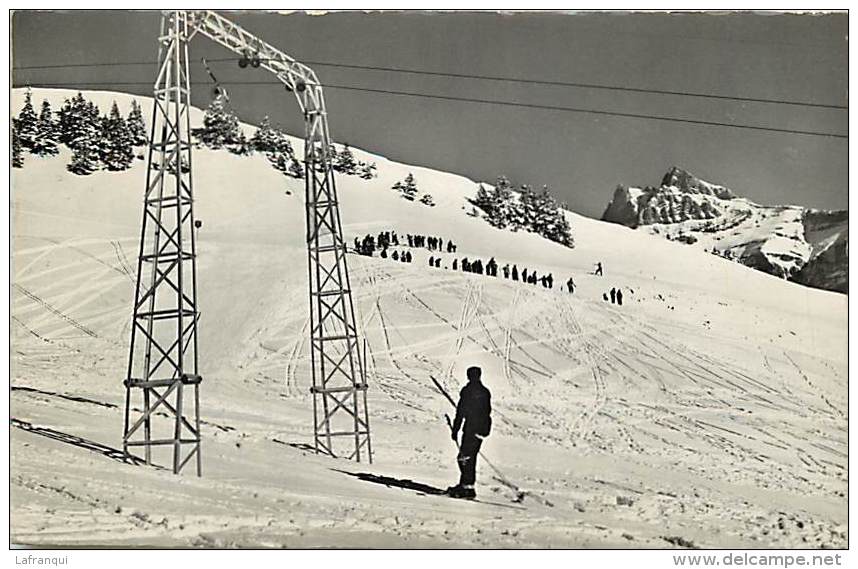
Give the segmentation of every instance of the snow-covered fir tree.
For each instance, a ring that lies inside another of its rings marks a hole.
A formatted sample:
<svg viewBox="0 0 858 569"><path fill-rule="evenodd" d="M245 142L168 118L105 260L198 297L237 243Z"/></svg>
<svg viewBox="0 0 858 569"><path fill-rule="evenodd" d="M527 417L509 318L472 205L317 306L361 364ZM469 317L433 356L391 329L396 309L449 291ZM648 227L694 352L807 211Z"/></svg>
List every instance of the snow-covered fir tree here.
<svg viewBox="0 0 858 569"><path fill-rule="evenodd" d="M74 146L71 161L66 168L71 172L78 175L87 175L98 169L99 165L99 149L96 136L94 135L87 137L78 137Z"/></svg>
<svg viewBox="0 0 858 569"><path fill-rule="evenodd" d="M506 177L502 176L497 179L496 184L491 196L493 207L493 214L490 222L496 227L505 228L510 226L518 230L518 219L521 213L518 199L512 189L512 185Z"/></svg>
<svg viewBox="0 0 858 569"><path fill-rule="evenodd" d="M73 150L71 161L67 166L68 170L76 174L85 175L98 169L102 154L103 126L96 107L84 99L79 92L64 110L65 125L61 124L61 137L65 137L67 146Z"/></svg>
<svg viewBox="0 0 858 569"><path fill-rule="evenodd" d="M131 108L126 123L134 146L141 146L147 144L148 140L148 135L141 107L137 100L133 100Z"/></svg>
<svg viewBox="0 0 858 569"><path fill-rule="evenodd" d="M515 230L520 227L520 208L508 179L501 175L497 179L494 190L488 191L481 183L472 204L483 210L486 220L492 225L499 228L510 227Z"/></svg>
<svg viewBox="0 0 858 569"><path fill-rule="evenodd" d="M572 246L571 228L563 212L563 207L551 195L547 186L543 186L542 191L536 195L536 219L532 228L533 231L548 239L567 246Z"/></svg>
<svg viewBox="0 0 858 569"><path fill-rule="evenodd" d="M288 173L290 169L290 158L284 153L269 153L268 158L274 168L283 173Z"/></svg>
<svg viewBox="0 0 858 569"><path fill-rule="evenodd" d="M101 127L98 109L84 98L80 91L74 98L65 102L59 113L58 127L59 133L59 140L73 150L82 140L90 143L97 137Z"/></svg>
<svg viewBox="0 0 858 569"><path fill-rule="evenodd" d="M528 184L523 184L520 189L519 194L519 207L517 210L516 224L520 227L532 232L537 215L537 197L535 193Z"/></svg>
<svg viewBox="0 0 858 569"><path fill-rule="evenodd" d="M22 168L24 163L18 130L17 119L13 118L12 120L11 137L11 164L13 168Z"/></svg>
<svg viewBox="0 0 858 569"><path fill-rule="evenodd" d="M28 87L25 97L25 103L18 116L18 134L21 146L25 150L32 151L38 137L38 118L34 110L32 103L32 94Z"/></svg>
<svg viewBox="0 0 858 569"><path fill-rule="evenodd" d="M558 205L549 192L546 185L538 192L531 192L530 196L532 217L528 229L543 236L547 227L552 223L557 211Z"/></svg>
<svg viewBox="0 0 858 569"><path fill-rule="evenodd" d="M129 168L134 158L133 143L133 138L125 120L121 115L116 101L114 101L109 115L102 119L102 129L99 147L100 159L106 169L112 171L121 171Z"/></svg>
<svg viewBox="0 0 858 569"><path fill-rule="evenodd" d="M409 173L404 181L397 181L392 187L392 189L399 191L403 198L413 202L418 192L417 184L412 173Z"/></svg>
<svg viewBox="0 0 858 569"><path fill-rule="evenodd" d="M247 156L253 154L253 147L247 139L243 131L239 131L236 141L228 146L228 150L233 154L241 156Z"/></svg>
<svg viewBox="0 0 858 569"><path fill-rule="evenodd" d="M250 145L256 152L277 153L285 150L283 142L288 143L283 133L271 126L267 116L262 118L262 122L259 127L250 139ZM291 151L291 144L289 148Z"/></svg>
<svg viewBox="0 0 858 569"><path fill-rule="evenodd" d="M358 164L354 157L349 145L346 144L340 152L336 156L333 166L336 171L342 173L349 175L357 174Z"/></svg>
<svg viewBox="0 0 858 569"><path fill-rule="evenodd" d="M194 129L194 133L205 146L214 149L219 149L238 141L240 129L238 120L235 116L226 106L226 98L222 95L218 95L207 108L205 113L202 128Z"/></svg>
<svg viewBox="0 0 858 569"><path fill-rule="evenodd" d="M490 214L492 207L490 194L483 184L480 183L475 197L472 201L472 204L480 208L488 215Z"/></svg>
<svg viewBox="0 0 858 569"><path fill-rule="evenodd" d="M475 197L470 203L483 211L485 221L498 228L508 228L514 231L521 229L539 234L551 240L572 247L571 227L563 214L563 209L551 195L547 187L535 193L529 185L523 184L518 195L512 189L512 185L506 177L501 176L497 179L494 190L489 191L481 183Z"/></svg>
<svg viewBox="0 0 858 569"><path fill-rule="evenodd" d="M377 176L376 169L377 168L375 163L369 163L361 162L360 167L360 177L363 179L368 180L372 179Z"/></svg>
<svg viewBox="0 0 858 569"><path fill-rule="evenodd" d="M434 207L435 203L431 194L423 194L420 199L419 201L423 204L430 207Z"/></svg>
<svg viewBox="0 0 858 569"><path fill-rule="evenodd" d="M34 154L40 156L50 156L58 154L59 150L57 144L57 130L52 111L49 101L43 99L41 110L37 124L37 133L31 151Z"/></svg>
<svg viewBox="0 0 858 569"><path fill-rule="evenodd" d="M293 157L289 165L289 175L295 178L299 179L303 179L305 174L304 169L300 161Z"/></svg>
<svg viewBox="0 0 858 569"><path fill-rule="evenodd" d="M85 108L85 101L80 91L76 96L71 99L66 99L57 114L57 128L60 142L69 145L79 128L79 123L84 120Z"/></svg>

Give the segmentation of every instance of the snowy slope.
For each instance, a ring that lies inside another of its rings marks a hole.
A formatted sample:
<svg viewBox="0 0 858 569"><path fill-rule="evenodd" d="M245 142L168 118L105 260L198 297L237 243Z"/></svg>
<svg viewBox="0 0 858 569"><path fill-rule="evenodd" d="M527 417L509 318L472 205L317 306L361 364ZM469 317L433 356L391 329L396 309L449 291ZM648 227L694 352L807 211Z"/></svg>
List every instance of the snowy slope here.
<svg viewBox="0 0 858 569"><path fill-rule="evenodd" d="M660 187L639 188L619 186L601 219L694 245L770 274L828 290L848 292L848 259L844 254L838 257L839 266L831 259L826 263L812 262L836 241L843 249L848 248L848 211L829 212L794 206L763 206L738 196L730 189L704 181L675 166L665 176Z"/></svg>
<svg viewBox="0 0 858 569"><path fill-rule="evenodd" d="M124 372L145 167L142 161L126 172L73 176L65 171L69 153L45 160L27 156L24 169L12 171L12 541L63 545L499 547L669 547L678 537L709 547L812 547L846 545L846 297L779 279L679 243L569 213L576 245L570 250L528 233L499 230L466 214L477 184L463 177L393 162L355 149L356 158L378 162L379 178L338 177L346 239L386 229L438 235L459 243L458 256L489 258L554 274L556 284L574 275L576 294L426 266L430 251L414 249L414 264L349 255L360 327L367 339L374 465L358 464L313 455L308 349L302 182L282 176L262 158L202 150L194 154L196 214L205 223L199 233L200 339L203 358L203 479L120 463ZM455 452L442 417L448 405L427 379L431 373L453 390L461 385L465 367L481 364L495 404L495 430L483 447L490 460L524 488L553 502L550 508L528 497L519 505L480 463L477 488L486 503L464 503L411 491L404 480L443 488L456 479ZM438 205L432 208L404 200L388 188L411 172ZM104 110L114 98L126 112L131 98L120 93L88 93ZM602 302L602 293L619 285L627 295L623 308ZM69 91L34 90L35 103L48 96L56 108ZM373 484L372 475L396 478L393 485ZM589 275L597 261L603 262L605 277ZM15 90L11 108L20 109L23 94Z"/></svg>

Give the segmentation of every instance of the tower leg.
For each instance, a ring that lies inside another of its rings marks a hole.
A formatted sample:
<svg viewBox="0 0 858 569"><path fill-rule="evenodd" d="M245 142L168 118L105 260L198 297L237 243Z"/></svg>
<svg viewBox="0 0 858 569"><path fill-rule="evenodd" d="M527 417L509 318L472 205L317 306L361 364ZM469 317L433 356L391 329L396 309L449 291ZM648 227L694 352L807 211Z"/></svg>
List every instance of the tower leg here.
<svg viewBox="0 0 858 569"><path fill-rule="evenodd" d="M149 144L147 177L145 189L127 375L125 379L126 401L123 448L130 457L134 447L143 446L145 464L172 463L172 471L177 474L196 453L198 476L201 472L199 414L199 375L196 337L199 314L196 301L196 256L193 229L193 188L191 167L190 108L190 87L187 44L188 33L187 14L177 11L163 16L159 38L159 71L154 88L152 128ZM194 386L193 424L187 412L185 386ZM142 408L134 407L139 396Z"/></svg>
<svg viewBox="0 0 858 569"><path fill-rule="evenodd" d="M306 122L307 132L305 148L306 178L306 207L310 305L310 335L312 370L312 390L314 401L314 445L317 451L360 461L365 457L371 462L371 451L365 380L347 265L345 242L343 238L336 187L329 154L330 142L321 91L310 88L305 95Z"/></svg>

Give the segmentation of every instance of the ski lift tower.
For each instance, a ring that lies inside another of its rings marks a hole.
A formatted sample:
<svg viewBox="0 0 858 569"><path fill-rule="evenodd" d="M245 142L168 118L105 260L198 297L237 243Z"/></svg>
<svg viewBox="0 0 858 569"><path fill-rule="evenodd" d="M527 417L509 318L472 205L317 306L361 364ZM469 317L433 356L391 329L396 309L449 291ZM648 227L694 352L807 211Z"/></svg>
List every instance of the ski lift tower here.
<svg viewBox="0 0 858 569"><path fill-rule="evenodd" d="M159 38L159 69L154 86L154 103L127 374L123 450L130 457L132 448L143 447L145 463L153 464L152 453L166 447L172 456L172 471L177 474L194 457L197 475L201 475L200 392L202 380L197 338L200 315L197 303L197 285L192 148L190 125L190 79L188 43L200 33L240 56L239 66L261 67L272 73L296 99L305 120L305 196L310 318L310 339L315 450L330 456L372 461L365 372L363 368L330 150L331 146L323 88L313 71L214 11L171 11L163 13Z"/></svg>

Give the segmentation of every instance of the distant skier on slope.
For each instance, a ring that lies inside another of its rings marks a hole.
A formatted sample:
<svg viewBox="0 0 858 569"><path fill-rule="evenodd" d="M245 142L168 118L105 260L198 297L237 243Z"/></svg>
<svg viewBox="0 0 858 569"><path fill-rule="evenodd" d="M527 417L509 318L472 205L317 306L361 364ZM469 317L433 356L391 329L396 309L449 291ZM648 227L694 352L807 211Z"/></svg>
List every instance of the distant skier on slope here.
<svg viewBox="0 0 858 569"><path fill-rule="evenodd" d="M597 262L595 270L593 274L597 276L603 276L603 271L602 264L601 262Z"/></svg>
<svg viewBox="0 0 858 569"><path fill-rule="evenodd" d="M458 433L464 422L463 432L457 460L460 471L460 480L458 484L448 488L447 492L450 496L458 498L474 498L476 494L474 487L476 472L476 461L483 439L489 435L491 430L491 392L481 383L481 368L473 366L467 369L468 384L461 390L455 418L452 427L452 439L458 443Z"/></svg>

